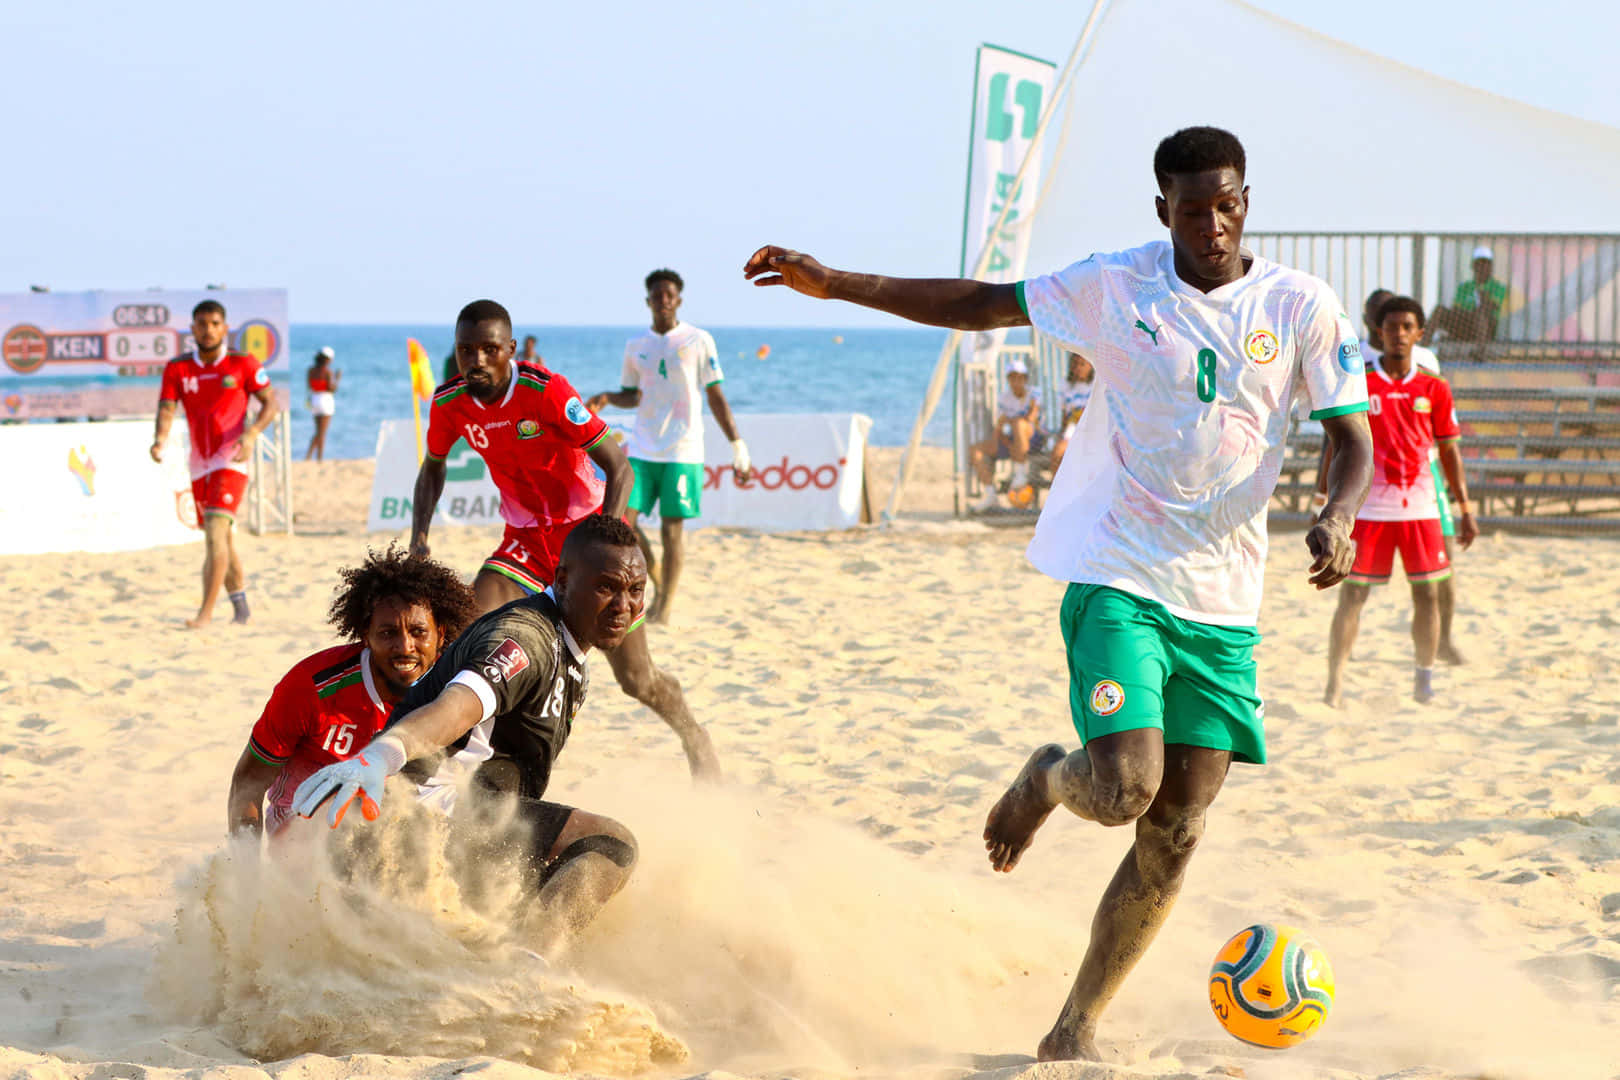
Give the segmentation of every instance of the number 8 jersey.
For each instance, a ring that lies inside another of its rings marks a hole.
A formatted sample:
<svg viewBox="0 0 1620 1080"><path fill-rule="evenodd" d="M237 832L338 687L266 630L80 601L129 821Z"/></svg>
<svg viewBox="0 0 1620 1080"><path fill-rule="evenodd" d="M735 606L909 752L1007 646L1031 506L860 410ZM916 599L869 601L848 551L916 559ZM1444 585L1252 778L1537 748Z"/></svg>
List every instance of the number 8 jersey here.
<svg viewBox="0 0 1620 1080"><path fill-rule="evenodd" d="M249 747L256 758L282 768L266 795L266 831L276 833L292 818L292 797L301 782L321 767L350 758L382 728L389 713L373 681L369 650L357 642L326 649L299 662L278 683L250 735Z"/></svg>
<svg viewBox="0 0 1620 1080"><path fill-rule="evenodd" d="M1367 392L1356 332L1328 284L1310 275L1255 257L1243 278L1205 294L1176 277L1171 243L1161 241L1119 253L1097 254L1058 273L1019 283L1018 296L1036 332L1090 359L1096 371L1094 396L1066 453L1040 517L1028 556L1037 569L1058 580L1109 586L1159 602L1175 615L1208 625L1254 626L1259 612L1267 546L1266 511L1279 475L1296 394L1305 393L1313 420L1367 410Z"/></svg>

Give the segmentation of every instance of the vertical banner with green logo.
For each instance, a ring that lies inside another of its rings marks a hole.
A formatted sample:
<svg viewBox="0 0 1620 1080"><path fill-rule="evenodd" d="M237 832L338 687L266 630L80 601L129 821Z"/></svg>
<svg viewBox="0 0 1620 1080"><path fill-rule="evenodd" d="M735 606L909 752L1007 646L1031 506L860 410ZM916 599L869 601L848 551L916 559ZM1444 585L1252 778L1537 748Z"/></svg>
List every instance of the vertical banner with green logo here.
<svg viewBox="0 0 1620 1080"><path fill-rule="evenodd" d="M1014 282L1023 275L1029 244L1029 226L1039 187L1039 151L1034 140L1043 109L1052 93L1057 65L993 45L981 45L977 52L961 265L961 274L972 275L982 250L989 244L988 260L978 278L995 282ZM965 337L963 360L991 361L1005 339L1005 329ZM1026 155L1033 152L1036 157L1016 191L1013 185ZM1000 229L993 228L1009 200L1012 204Z"/></svg>

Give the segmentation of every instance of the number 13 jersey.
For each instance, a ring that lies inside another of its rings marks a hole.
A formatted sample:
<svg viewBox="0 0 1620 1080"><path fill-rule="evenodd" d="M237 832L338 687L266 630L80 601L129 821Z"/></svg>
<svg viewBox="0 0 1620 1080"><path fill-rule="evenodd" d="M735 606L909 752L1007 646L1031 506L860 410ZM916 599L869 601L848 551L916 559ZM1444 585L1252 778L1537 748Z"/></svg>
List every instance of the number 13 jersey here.
<svg viewBox="0 0 1620 1080"><path fill-rule="evenodd" d="M1279 476L1295 395L1304 390L1313 420L1367 410L1367 392L1356 332L1331 288L1319 278L1255 257L1243 278L1205 294L1180 280L1174 270L1172 244L1160 241L1119 253L1097 254L1062 271L1018 284L1019 299L1038 333L1092 360L1096 390L1055 478L1027 554L1036 569L1058 580L1109 586L1159 602L1178 617L1213 625L1254 626L1258 617L1267 547L1266 510Z"/></svg>
<svg viewBox="0 0 1620 1080"><path fill-rule="evenodd" d="M458 440L464 438L483 459L500 494L500 513L506 522L517 529L571 523L599 509L606 487L588 451L612 435L605 422L584 407L573 387L561 375L534 364L513 359L509 387L499 402L488 406L474 398L459 374L439 387L432 400L426 454L436 461L444 460Z"/></svg>

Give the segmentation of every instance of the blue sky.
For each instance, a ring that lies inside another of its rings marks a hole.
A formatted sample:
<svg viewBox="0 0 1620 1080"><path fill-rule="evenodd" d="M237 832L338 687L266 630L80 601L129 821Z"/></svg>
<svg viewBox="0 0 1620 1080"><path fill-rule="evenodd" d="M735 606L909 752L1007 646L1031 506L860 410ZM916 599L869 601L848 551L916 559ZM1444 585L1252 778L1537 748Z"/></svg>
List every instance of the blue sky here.
<svg viewBox="0 0 1620 1080"><path fill-rule="evenodd" d="M0 290L201 285L286 285L295 321L447 322L465 299L493 295L530 324L625 324L642 320L640 278L652 267L672 264L688 278L686 316L713 325L888 325L882 316L745 287L739 266L761 241L802 247L839 266L921 275L950 274L957 261L974 46L985 40L1062 61L1078 31L1085 6L1072 0L1031 0L1015 5L949 0L667 3L333 3L108 5L63 1L6 8L9 153L0 192ZM1502 95L1620 128L1620 70L1612 62L1620 4L1547 0L1535 4L1263 1L1261 7L1369 50ZM1208 65L1185 73L1159 68L1154 77L1185 83L1191 103L1208 90ZM1211 42L1211 66L1237 55L1241 42Z"/></svg>

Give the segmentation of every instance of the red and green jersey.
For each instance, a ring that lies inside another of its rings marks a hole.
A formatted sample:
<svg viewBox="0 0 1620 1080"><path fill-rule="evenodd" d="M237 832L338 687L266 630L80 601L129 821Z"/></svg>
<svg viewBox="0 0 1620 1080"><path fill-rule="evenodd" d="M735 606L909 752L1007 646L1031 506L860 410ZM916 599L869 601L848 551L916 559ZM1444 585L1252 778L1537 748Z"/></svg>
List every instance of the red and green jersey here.
<svg viewBox="0 0 1620 1080"><path fill-rule="evenodd" d="M1460 429L1451 392L1445 380L1413 366L1402 379L1393 379L1377 362L1366 365L1369 417L1374 453L1374 474L1366 500L1357 519L1371 521L1436 520L1440 515L1434 475L1429 466L1430 450L1439 443L1459 438Z"/></svg>
<svg viewBox="0 0 1620 1080"><path fill-rule="evenodd" d="M588 410L565 378L536 364L514 360L511 381L502 401L488 406L476 400L459 375L440 386L432 402L426 453L441 461L461 437L483 458L501 495L501 515L507 523L519 529L573 522L599 509L606 487L587 451L610 436L606 423Z"/></svg>
<svg viewBox="0 0 1620 1080"><path fill-rule="evenodd" d="M246 473L246 464L233 461L242 440L249 397L270 384L269 377L253 356L227 353L211 363L202 363L194 353L188 353L165 364L159 400L182 404L190 436L190 467L193 480L224 467Z"/></svg>
<svg viewBox="0 0 1620 1080"><path fill-rule="evenodd" d="M248 741L252 753L266 763L282 767L267 795L266 828L274 834L292 818L292 797L301 782L320 768L351 757L382 728L389 712L374 683L369 650L357 642L325 649L299 662L278 682Z"/></svg>

